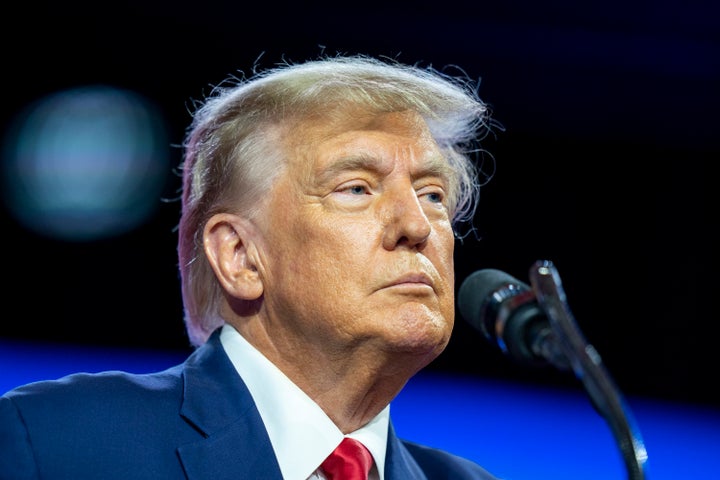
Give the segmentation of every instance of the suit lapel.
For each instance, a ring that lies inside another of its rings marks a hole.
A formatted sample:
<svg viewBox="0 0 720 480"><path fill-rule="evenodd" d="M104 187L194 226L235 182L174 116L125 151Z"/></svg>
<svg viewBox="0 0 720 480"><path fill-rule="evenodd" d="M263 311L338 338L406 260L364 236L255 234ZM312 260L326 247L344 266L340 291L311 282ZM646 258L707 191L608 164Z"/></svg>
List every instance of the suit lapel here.
<svg viewBox="0 0 720 480"><path fill-rule="evenodd" d="M204 436L201 440L180 446L178 453L189 480L236 480L243 479L282 480L281 472L264 425L250 393L238 375L224 351L219 339L219 331L215 331L206 344L194 351L185 363L183 374L184 384L184 394L180 415ZM421 468L396 434L391 422L389 427L385 469L385 480L428 480Z"/></svg>
<svg viewBox="0 0 720 480"><path fill-rule="evenodd" d="M405 480L409 479L418 480L427 480L427 478L416 461L402 443L395 433L392 423L391 422L389 427L385 466L385 480Z"/></svg>
<svg viewBox="0 0 720 480"><path fill-rule="evenodd" d="M180 412L184 419L195 427L205 437L197 442L180 446L178 452L187 476L190 480L271 479L283 480L266 430L249 392L227 357L220 342L218 329L211 337L206 344L196 350L186 362L183 374L184 382L184 397Z"/></svg>

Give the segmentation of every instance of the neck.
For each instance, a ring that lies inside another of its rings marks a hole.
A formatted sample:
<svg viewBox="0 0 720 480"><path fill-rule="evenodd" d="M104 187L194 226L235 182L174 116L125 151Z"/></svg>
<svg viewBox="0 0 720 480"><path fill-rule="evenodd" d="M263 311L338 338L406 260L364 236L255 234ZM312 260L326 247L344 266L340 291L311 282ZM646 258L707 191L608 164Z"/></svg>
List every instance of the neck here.
<svg viewBox="0 0 720 480"><path fill-rule="evenodd" d="M234 326L244 337L314 401L315 401L343 433L349 433L364 426L379 414L396 396L414 374L430 362L436 355L427 351L422 354L403 352L387 352L367 341L332 349L307 343L282 342L282 338L271 338L264 329L249 328L249 323Z"/></svg>

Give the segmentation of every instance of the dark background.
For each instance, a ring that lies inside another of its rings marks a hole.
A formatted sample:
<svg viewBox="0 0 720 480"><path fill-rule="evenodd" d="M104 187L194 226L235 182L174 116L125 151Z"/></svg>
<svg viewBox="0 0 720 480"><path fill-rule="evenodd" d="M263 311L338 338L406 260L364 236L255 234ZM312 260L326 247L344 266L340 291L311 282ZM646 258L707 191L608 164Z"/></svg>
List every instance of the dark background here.
<svg viewBox="0 0 720 480"><path fill-rule="evenodd" d="M189 119L188 105L230 74L286 59L297 61L327 53L365 53L433 66L460 65L471 78L481 78L479 92L504 128L482 144L495 156L496 174L483 189L475 223L480 240L469 237L457 247L457 283L479 268L500 268L527 283L528 270L536 260L552 260L559 270L571 309L586 338L598 351L623 393L720 406L716 387L718 316L716 304L718 256L716 180L720 101L720 10L711 1L497 2L444 2L251 5L247 2L132 2L120 4L29 3L6 15L3 33L3 127L30 101L76 85L106 84L134 90L155 102L163 111L172 143L179 143ZM3 208L1 221L5 254L4 318L0 324L0 338L189 351L183 327L175 249L179 204L161 204L151 221L118 238L88 243L59 242L23 229ZM458 317L450 348L429 368L573 387L577 381L568 373L514 366ZM173 197L179 182L169 170L165 195ZM174 166L180 161L180 151L168 145Z"/></svg>

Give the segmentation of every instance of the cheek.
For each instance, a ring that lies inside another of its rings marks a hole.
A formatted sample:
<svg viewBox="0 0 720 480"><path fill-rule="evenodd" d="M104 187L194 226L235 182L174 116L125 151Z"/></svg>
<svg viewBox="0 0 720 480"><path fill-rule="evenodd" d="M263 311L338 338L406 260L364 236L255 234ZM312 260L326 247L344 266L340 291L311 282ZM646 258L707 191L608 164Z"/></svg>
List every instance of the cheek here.
<svg viewBox="0 0 720 480"><path fill-rule="evenodd" d="M455 284L454 261L454 253L455 239L452 230L448 227L438 232L440 238L437 255L433 262L441 278L444 278L444 287L441 301L442 301L446 313L450 311L454 312L455 302Z"/></svg>
<svg viewBox="0 0 720 480"><path fill-rule="evenodd" d="M369 269L379 267L373 264L374 248L376 248L376 242L371 234L371 226L349 225L344 225L336 223L314 231L315 235L305 245L305 249L300 253L306 257L302 263L308 263L307 267L315 270L320 281L336 284L341 288L347 283L354 282L360 277L366 276Z"/></svg>
<svg viewBox="0 0 720 480"><path fill-rule="evenodd" d="M437 268L442 269L442 273L448 273L447 279L451 284L454 283L454 255L455 239L453 231L449 223L447 224L443 224L437 228L437 232L438 240L436 244L438 245L437 262Z"/></svg>
<svg viewBox="0 0 720 480"><path fill-rule="evenodd" d="M304 275L311 278L321 277L320 280L328 284L338 284L344 282L343 277L361 275L370 267L369 263L372 259L371 250L377 243L377 225L370 222L345 222L337 218L310 215L298 222L289 222L287 229L286 257L290 253L289 263L292 270L299 275Z"/></svg>

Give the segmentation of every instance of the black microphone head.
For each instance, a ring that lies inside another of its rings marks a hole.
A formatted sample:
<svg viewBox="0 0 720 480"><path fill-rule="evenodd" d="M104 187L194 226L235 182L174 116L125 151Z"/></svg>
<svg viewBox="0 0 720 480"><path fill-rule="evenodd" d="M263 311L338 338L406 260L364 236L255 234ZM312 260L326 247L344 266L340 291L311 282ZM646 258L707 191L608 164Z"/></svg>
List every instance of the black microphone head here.
<svg viewBox="0 0 720 480"><path fill-rule="evenodd" d="M494 269L485 269L474 272L463 281L458 293L458 307L463 318L483 334L486 340L520 363L532 365L545 365L547 360L534 353L532 344L547 324L547 318L537 303L531 287L502 271Z"/></svg>
<svg viewBox="0 0 720 480"><path fill-rule="evenodd" d="M516 285L522 289L530 289L527 285L521 282L507 273L503 271L495 269L483 269L475 272L468 276L462 283L458 293L458 307L463 319L481 331L486 332L486 327L484 324L484 318L487 314L485 310L495 293L501 290L508 285Z"/></svg>

